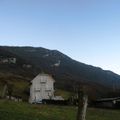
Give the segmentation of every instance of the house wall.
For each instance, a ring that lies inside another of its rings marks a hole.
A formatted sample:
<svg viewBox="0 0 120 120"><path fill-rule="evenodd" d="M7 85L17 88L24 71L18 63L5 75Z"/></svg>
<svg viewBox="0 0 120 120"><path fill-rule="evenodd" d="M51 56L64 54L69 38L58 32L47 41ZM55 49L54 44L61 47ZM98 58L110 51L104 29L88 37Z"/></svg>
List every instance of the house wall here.
<svg viewBox="0 0 120 120"><path fill-rule="evenodd" d="M46 74L40 74L35 78L33 79L31 83L32 83L30 87L30 97L29 102L31 103L35 103L40 102L44 99L50 99L54 97L54 81L52 77Z"/></svg>

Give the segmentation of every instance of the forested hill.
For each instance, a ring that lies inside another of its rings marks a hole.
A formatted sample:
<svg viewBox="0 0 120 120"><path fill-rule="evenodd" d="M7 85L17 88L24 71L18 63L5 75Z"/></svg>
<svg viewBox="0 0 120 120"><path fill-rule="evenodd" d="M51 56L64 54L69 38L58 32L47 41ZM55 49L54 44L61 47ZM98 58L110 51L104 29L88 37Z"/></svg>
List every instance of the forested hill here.
<svg viewBox="0 0 120 120"><path fill-rule="evenodd" d="M98 67L96 67L79 62L56 50L51 50L39 47L38 48L32 47L15 47L1 46L0 49L0 57L5 58L9 57L13 58L12 57L16 58L16 62L13 66L13 64L0 64L1 68L0 69L1 73L8 72L27 77L27 78L31 78L37 75L38 73L43 72L49 73L52 74L56 81L56 86L64 89L72 89L72 87L79 83L82 84L84 84L88 86L91 86L92 89L105 90L110 90L112 91L119 90L120 86L120 76L110 71L106 71Z"/></svg>

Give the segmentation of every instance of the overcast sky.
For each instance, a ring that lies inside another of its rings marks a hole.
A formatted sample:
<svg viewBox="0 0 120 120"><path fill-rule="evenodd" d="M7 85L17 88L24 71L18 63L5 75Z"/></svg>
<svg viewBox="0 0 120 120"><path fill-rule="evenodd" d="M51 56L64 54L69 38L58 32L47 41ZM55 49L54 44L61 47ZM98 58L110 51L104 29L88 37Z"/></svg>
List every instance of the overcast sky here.
<svg viewBox="0 0 120 120"><path fill-rule="evenodd" d="M50 49L56 49L81 62L92 65L101 67L104 69L108 69L120 74L120 15L120 0L0 0L0 45L21 46L31 46L44 47Z"/></svg>

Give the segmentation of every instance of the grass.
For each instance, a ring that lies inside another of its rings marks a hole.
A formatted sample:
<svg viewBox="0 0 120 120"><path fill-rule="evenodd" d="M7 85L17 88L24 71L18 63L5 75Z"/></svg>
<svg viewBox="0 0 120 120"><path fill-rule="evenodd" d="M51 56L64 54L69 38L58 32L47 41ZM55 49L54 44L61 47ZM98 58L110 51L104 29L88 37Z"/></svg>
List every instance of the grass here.
<svg viewBox="0 0 120 120"><path fill-rule="evenodd" d="M27 100L28 98L28 96L25 92L29 90L29 82L26 80L27 79L20 76L18 76L11 74L7 74L6 72L6 75L5 75L1 73L0 74L0 97L1 97L3 90L3 86L4 88L5 83L7 83L8 87L11 86L13 87L11 87L13 92L12 91L12 96L18 96L19 94L20 98L21 96L23 100Z"/></svg>
<svg viewBox="0 0 120 120"><path fill-rule="evenodd" d="M73 94L71 92L59 89L56 89L55 92L55 96L61 96L65 99L67 99Z"/></svg>
<svg viewBox="0 0 120 120"><path fill-rule="evenodd" d="M8 101L6 100L0 100L0 120L33 120L75 120L76 116L77 109L76 107L62 106L44 105L31 105L27 103L20 102L20 103ZM87 112L87 115L86 120L120 120L120 110L111 110L101 109L89 108Z"/></svg>
<svg viewBox="0 0 120 120"><path fill-rule="evenodd" d="M0 101L0 120L9 120L7 119L12 120L73 120L73 117L75 112L72 110L75 108L70 109L70 107L55 106L49 105L32 105L25 103L17 103L9 101L2 101L4 100Z"/></svg>
<svg viewBox="0 0 120 120"><path fill-rule="evenodd" d="M104 109L100 109L90 108L87 113L87 115L86 120L120 120L120 110L114 110Z"/></svg>

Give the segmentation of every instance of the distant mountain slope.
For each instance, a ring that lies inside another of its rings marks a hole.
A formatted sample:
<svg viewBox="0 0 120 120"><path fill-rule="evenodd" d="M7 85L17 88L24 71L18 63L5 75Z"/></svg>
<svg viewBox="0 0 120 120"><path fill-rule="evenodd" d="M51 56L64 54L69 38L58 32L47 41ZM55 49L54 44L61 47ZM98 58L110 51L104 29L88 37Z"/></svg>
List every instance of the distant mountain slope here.
<svg viewBox="0 0 120 120"><path fill-rule="evenodd" d="M37 75L39 72L43 71L51 74L55 77L56 81L56 86L63 88L68 88L68 89L72 86L78 83L89 85L93 87L94 88L98 88L100 89L105 88L113 90L118 90L120 87L120 76L110 71L107 71L103 70L100 68L85 64L74 60L60 52L56 50L50 50L43 48L25 47L13 47L1 46L0 49L0 56L4 54L2 53L11 55L17 57L18 61L22 61L21 65L26 64L32 64L30 65L34 66L34 72L33 69L29 70L24 70L26 69L21 67L21 71L25 71L24 73L29 71L32 77L33 76Z"/></svg>

